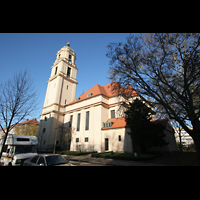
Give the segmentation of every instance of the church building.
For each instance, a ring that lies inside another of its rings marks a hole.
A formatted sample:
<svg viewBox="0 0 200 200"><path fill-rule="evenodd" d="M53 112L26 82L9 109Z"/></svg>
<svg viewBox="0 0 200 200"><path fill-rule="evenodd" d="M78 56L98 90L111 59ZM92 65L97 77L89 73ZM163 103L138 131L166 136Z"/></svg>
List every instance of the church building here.
<svg viewBox="0 0 200 200"><path fill-rule="evenodd" d="M56 59L51 69L51 74L49 79L42 113L41 115L40 124L38 132L38 137L39 143L38 147L40 151L52 152L55 147L61 146L62 140L62 133L63 127L67 128L71 128L71 143L69 147L71 151L99 151L97 152L108 151L132 152L132 145L130 136L127 132L128 128L125 121L124 114L125 109L122 105L124 98L112 89L114 84L119 84L116 82L101 86L97 84L75 99L76 92L77 80L76 78L78 69L75 64L76 56L68 41L66 46L62 47L57 53ZM170 142L166 151L176 151L177 149L174 136L173 128L169 126L170 131L167 134L166 139L170 137ZM130 101L132 101L136 98L142 98L138 93L130 88L125 88L125 91L131 92L131 97Z"/></svg>

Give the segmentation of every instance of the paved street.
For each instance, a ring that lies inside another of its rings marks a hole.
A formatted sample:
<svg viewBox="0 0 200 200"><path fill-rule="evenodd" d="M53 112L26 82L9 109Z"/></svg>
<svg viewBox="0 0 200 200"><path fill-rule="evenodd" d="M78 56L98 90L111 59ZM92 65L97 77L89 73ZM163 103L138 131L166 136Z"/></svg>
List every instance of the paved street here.
<svg viewBox="0 0 200 200"><path fill-rule="evenodd" d="M62 155L65 159L69 160L69 163L71 163L75 165L76 166L108 166L106 161L104 161L96 160L96 158L92 158L89 156L72 156ZM102 159L105 160L107 159Z"/></svg>
<svg viewBox="0 0 200 200"><path fill-rule="evenodd" d="M196 159L196 152L178 152L180 153L168 154L167 154L161 157L152 160L146 161L138 161L118 160L114 159L94 158L90 156L92 155L82 156L68 156L64 155L65 158L69 159L69 161L75 164L76 163L81 166L200 166Z"/></svg>
<svg viewBox="0 0 200 200"><path fill-rule="evenodd" d="M78 166L164 166L166 165L153 163L147 162L141 162L133 161L119 160L113 159L95 158L89 156L91 155L85 156L74 156L62 155L65 159L69 160L69 162Z"/></svg>
<svg viewBox="0 0 200 200"><path fill-rule="evenodd" d="M80 161L69 161L69 163L74 164L76 166L107 166L105 164L95 163L97 164L93 163L86 162Z"/></svg>
<svg viewBox="0 0 200 200"><path fill-rule="evenodd" d="M166 155L159 158L148 161L137 161L119 160L113 159L95 158L91 157L91 154L83 156L62 155L65 159L76 166L200 166L200 165L196 160L196 152L181 152L179 153ZM0 165L1 167L1 162Z"/></svg>

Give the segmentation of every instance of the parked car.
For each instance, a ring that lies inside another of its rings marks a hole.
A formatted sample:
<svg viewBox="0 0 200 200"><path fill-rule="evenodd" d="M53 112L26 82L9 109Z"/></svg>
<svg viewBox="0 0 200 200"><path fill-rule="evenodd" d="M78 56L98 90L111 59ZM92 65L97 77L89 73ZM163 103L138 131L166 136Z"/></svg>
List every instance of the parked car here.
<svg viewBox="0 0 200 200"><path fill-rule="evenodd" d="M23 166L74 166L74 165L66 161L62 156L55 154L39 154L29 159L25 160Z"/></svg>

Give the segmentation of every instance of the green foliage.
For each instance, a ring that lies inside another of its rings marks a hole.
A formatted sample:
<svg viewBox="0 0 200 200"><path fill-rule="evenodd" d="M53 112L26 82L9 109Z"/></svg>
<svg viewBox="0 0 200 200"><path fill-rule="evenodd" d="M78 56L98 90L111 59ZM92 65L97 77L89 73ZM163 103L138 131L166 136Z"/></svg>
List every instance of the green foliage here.
<svg viewBox="0 0 200 200"><path fill-rule="evenodd" d="M156 124L149 121L152 119L152 114L154 114L154 111L149 107L144 104L141 100L137 99L132 103L129 103L129 107L127 111L125 111L125 119L127 123L131 130L132 131L127 133L131 135L132 143L134 148L134 145L139 145L141 149L142 152L146 152L148 148L149 148L157 146L163 147L162 146L167 144L164 139L165 135L163 132L164 128L161 124Z"/></svg>

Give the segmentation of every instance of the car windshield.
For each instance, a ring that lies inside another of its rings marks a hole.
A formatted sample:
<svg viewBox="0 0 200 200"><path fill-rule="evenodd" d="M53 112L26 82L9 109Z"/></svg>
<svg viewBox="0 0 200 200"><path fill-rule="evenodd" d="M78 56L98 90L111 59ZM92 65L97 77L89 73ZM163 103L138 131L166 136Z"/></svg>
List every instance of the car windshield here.
<svg viewBox="0 0 200 200"><path fill-rule="evenodd" d="M22 153L36 153L36 146L34 145L16 145L15 152L15 154Z"/></svg>
<svg viewBox="0 0 200 200"><path fill-rule="evenodd" d="M55 156L47 156L46 158L47 166L55 165L62 164L66 164L66 162L62 157L58 155L53 155Z"/></svg>

